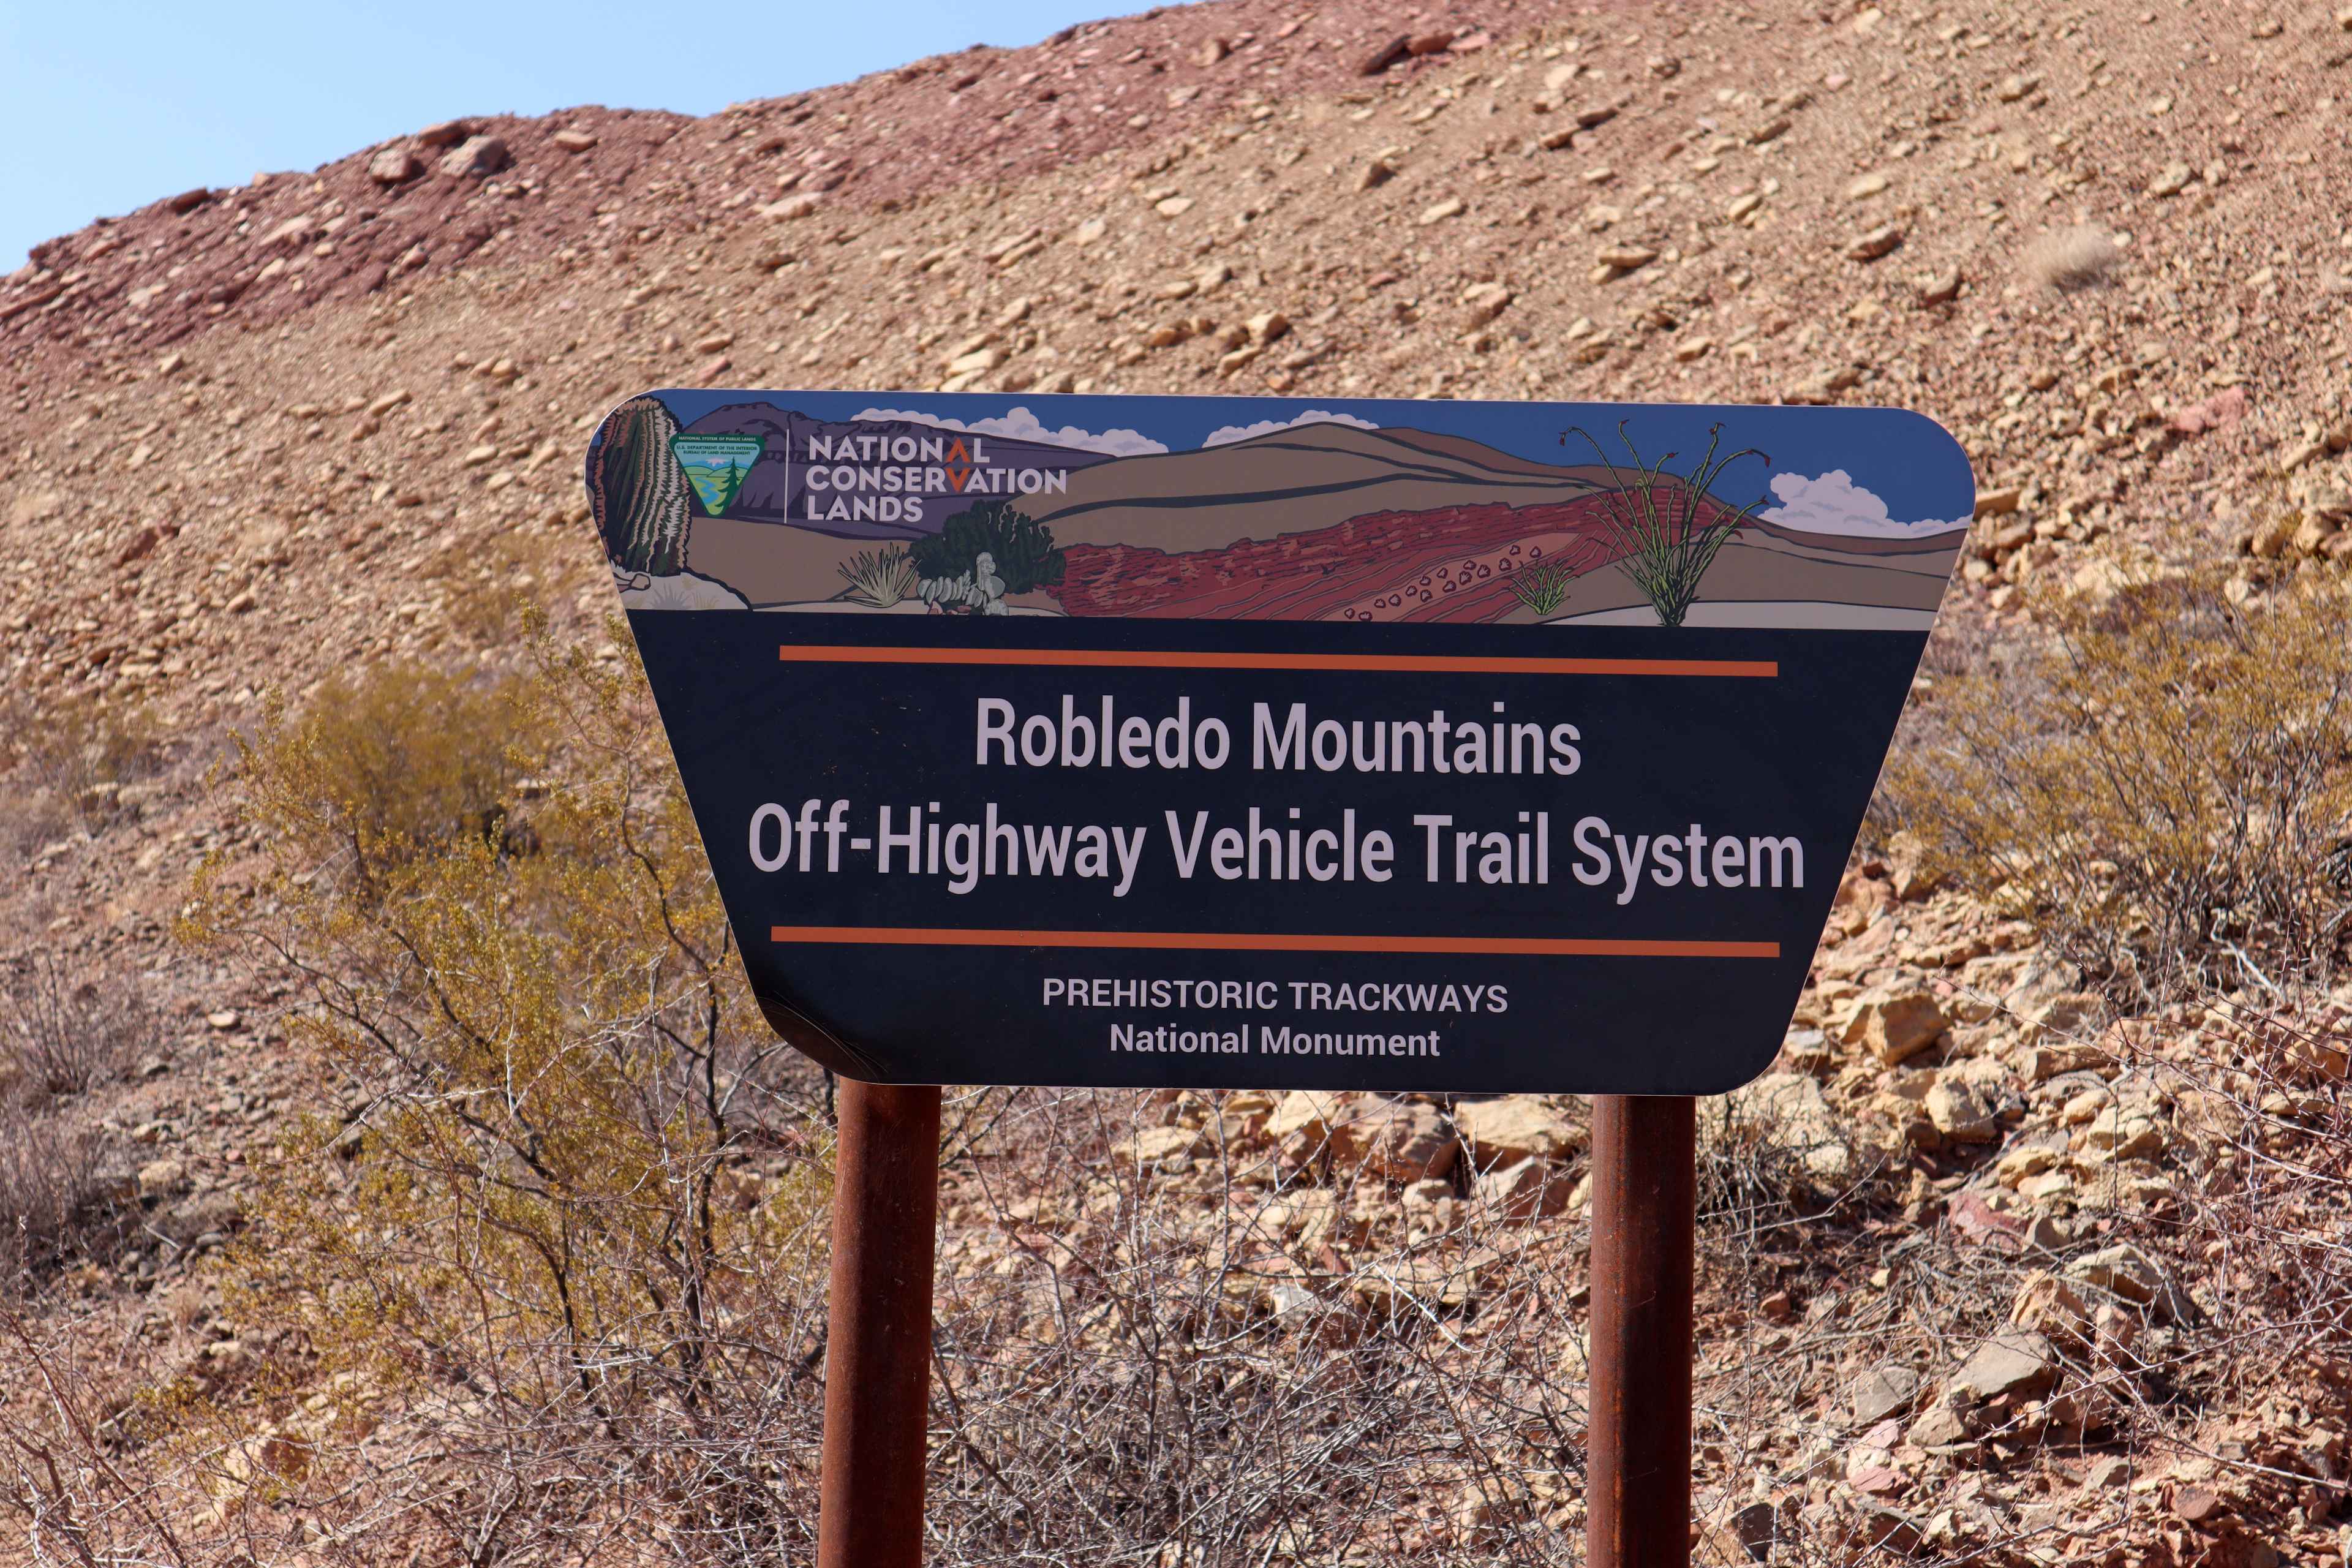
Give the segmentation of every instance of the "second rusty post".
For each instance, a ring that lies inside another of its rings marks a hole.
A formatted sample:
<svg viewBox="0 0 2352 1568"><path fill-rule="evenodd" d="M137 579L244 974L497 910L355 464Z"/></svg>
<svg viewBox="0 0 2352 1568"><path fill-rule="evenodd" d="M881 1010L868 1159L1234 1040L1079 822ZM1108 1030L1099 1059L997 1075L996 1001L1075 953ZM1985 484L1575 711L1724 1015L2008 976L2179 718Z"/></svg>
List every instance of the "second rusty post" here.
<svg viewBox="0 0 2352 1568"><path fill-rule="evenodd" d="M839 1086L818 1545L818 1568L919 1568L922 1551L940 1097L939 1088L872 1085L844 1079Z"/></svg>
<svg viewBox="0 0 2352 1568"><path fill-rule="evenodd" d="M1593 1100L1592 1128L1587 1561L1590 1568L1686 1568L1690 1561L1693 1321L1696 1182L1696 1100L1685 1097L1599 1096Z"/></svg>

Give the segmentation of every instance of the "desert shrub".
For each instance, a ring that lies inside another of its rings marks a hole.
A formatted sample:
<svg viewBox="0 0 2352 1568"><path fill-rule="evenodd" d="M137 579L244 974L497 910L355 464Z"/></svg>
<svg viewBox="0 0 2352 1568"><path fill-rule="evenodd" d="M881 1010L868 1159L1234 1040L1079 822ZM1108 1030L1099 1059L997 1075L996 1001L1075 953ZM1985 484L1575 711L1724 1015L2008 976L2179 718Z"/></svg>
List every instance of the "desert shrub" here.
<svg viewBox="0 0 2352 1568"><path fill-rule="evenodd" d="M117 816L121 787L155 773L163 763L162 736L146 711L77 695L40 700L19 696L0 708L0 758L13 763L21 787L13 791L12 811L20 841L76 823L94 833Z"/></svg>
<svg viewBox="0 0 2352 1568"><path fill-rule="evenodd" d="M2040 235L2024 251L2022 262L2025 272L2037 284L2066 292L2085 288L2107 279L2118 263L2121 252L2105 232L2091 226L2074 226Z"/></svg>
<svg viewBox="0 0 2352 1568"><path fill-rule="evenodd" d="M1996 650L1937 679L1887 774L1883 821L1913 831L1942 868L2024 912L2036 913L2068 953L2129 991L2170 994L2193 983L2239 984L2248 967L2323 968L2343 951L2352 910L2352 608L2342 596L2283 590L2263 602L2233 604L2220 575L2206 574L2127 589L2102 605L2080 598L2049 605L2046 640Z"/></svg>
<svg viewBox="0 0 2352 1568"><path fill-rule="evenodd" d="M298 715L276 697L266 704L258 741L241 744L242 777L268 784L245 795L248 819L284 852L372 883L391 868L441 852L462 840L497 847L505 836L517 784L545 754L545 713L518 702L518 689L509 681L467 678L422 664L398 663L325 682Z"/></svg>
<svg viewBox="0 0 2352 1568"><path fill-rule="evenodd" d="M84 1092L117 1074L134 1052L153 1046L158 1037L158 1020L133 984L113 981L68 982L62 967L44 955L0 965L0 1088L14 1087L21 1097L37 1103L50 1097Z"/></svg>
<svg viewBox="0 0 2352 1568"><path fill-rule="evenodd" d="M908 551L918 577L925 581L949 581L974 573L980 554L992 555L1004 594L1020 594L1061 583L1065 570L1065 553L1054 544L1051 531L1005 500L986 500L947 519L940 533L917 539Z"/></svg>
<svg viewBox="0 0 2352 1568"><path fill-rule="evenodd" d="M1512 592L1528 609L1538 616L1549 616L1555 613L1564 599L1567 588L1574 574L1562 562L1554 560L1537 562L1520 568L1508 580Z"/></svg>
<svg viewBox="0 0 2352 1568"><path fill-rule="evenodd" d="M183 935L200 946L256 955L296 991L289 1032L342 1076L357 1115L302 1121L257 1169L248 1237L226 1266L241 1319L291 1331L311 1375L360 1380L378 1409L400 1408L445 1462L431 1473L372 1476L355 1444L314 1432L306 1485L347 1489L341 1520L398 1520L472 1562L649 1544L694 1561L764 1562L803 1537L812 1477L775 1458L813 1439L811 1303L821 1300L826 1134L811 1118L816 1082L759 1022L640 673L538 641L530 674L487 689L411 668L324 690L303 714L276 713L242 753L231 782L270 859L251 898L203 873ZM525 759L542 771L527 856L477 828ZM170 1440L198 1447L235 1429L237 1413L196 1405ZM441 1506L449 1476L499 1500L494 1523ZM314 876L321 849L341 845L367 867L365 878Z"/></svg>
<svg viewBox="0 0 2352 1568"><path fill-rule="evenodd" d="M1598 497L1624 574L1643 592L1664 626L1680 626L1717 555L1748 517L1748 508L1725 508L1708 491L1730 465L1749 455L1764 458L1769 472L1769 457L1751 447L1717 458L1722 425L1711 426L1709 445L1687 477L1672 474L1666 467L1679 455L1670 450L1646 466L1621 421L1617 436L1631 458L1633 472L1628 476L1588 431L1573 426L1560 435L1562 446L1570 435L1581 437L1609 469L1613 487Z"/></svg>
<svg viewBox="0 0 2352 1568"><path fill-rule="evenodd" d="M560 531L514 530L500 533L486 543L474 541L450 546L424 565L422 577L445 583L444 614L449 629L469 646L492 649L504 645L530 605L541 601L550 582L561 583L565 574L572 535L568 525L559 525Z"/></svg>
<svg viewBox="0 0 2352 1568"><path fill-rule="evenodd" d="M35 1113L15 1101L0 1101L0 1298L16 1294L71 1249L82 1233L98 1226L109 1205L109 1194L100 1174L102 1149L97 1138L68 1129L52 1116Z"/></svg>
<svg viewBox="0 0 2352 1568"><path fill-rule="evenodd" d="M879 608L888 608L915 594L918 575L912 560L905 546L892 545L872 552L861 552L836 568L848 585L845 597Z"/></svg>

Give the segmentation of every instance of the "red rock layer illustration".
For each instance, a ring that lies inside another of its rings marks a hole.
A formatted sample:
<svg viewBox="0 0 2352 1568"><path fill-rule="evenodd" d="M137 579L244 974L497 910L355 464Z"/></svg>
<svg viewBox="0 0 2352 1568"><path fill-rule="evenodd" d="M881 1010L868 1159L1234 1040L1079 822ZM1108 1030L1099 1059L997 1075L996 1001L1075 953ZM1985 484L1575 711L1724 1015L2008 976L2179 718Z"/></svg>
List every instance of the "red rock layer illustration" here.
<svg viewBox="0 0 2352 1568"><path fill-rule="evenodd" d="M1559 563L1579 576L1622 556L1602 498L1592 497L1564 505L1516 508L1495 504L1364 514L1333 527L1206 551L1179 552L1125 546L1071 545L1057 595L1067 615L1183 618L1489 622L1503 619L1522 605L1510 585L1513 575L1540 563ZM1728 510L1709 507L1710 521Z"/></svg>

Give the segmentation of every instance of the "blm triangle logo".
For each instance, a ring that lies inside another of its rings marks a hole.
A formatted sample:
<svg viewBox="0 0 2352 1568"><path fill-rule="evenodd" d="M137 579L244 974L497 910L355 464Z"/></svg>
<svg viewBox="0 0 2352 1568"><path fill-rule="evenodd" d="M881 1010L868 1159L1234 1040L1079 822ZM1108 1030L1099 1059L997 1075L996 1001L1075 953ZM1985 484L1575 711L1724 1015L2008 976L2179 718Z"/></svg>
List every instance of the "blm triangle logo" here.
<svg viewBox="0 0 2352 1568"><path fill-rule="evenodd" d="M709 515L722 516L738 493L749 473L764 453L765 438L760 436L678 434L670 439L671 450Z"/></svg>

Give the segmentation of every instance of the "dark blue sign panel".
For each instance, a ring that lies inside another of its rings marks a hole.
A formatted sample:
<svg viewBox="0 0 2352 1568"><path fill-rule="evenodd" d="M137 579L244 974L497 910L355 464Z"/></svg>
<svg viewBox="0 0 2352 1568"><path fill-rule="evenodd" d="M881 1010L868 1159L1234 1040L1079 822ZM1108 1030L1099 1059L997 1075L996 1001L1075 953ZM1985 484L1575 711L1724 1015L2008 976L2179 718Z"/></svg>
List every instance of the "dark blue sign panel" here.
<svg viewBox="0 0 2352 1568"><path fill-rule="evenodd" d="M633 398L607 416L587 458L591 502L756 994L779 1034L840 1073L881 1081L1711 1094L1760 1073L1776 1053L1973 509L1969 463L1944 430L1913 413L1872 409L666 390Z"/></svg>

